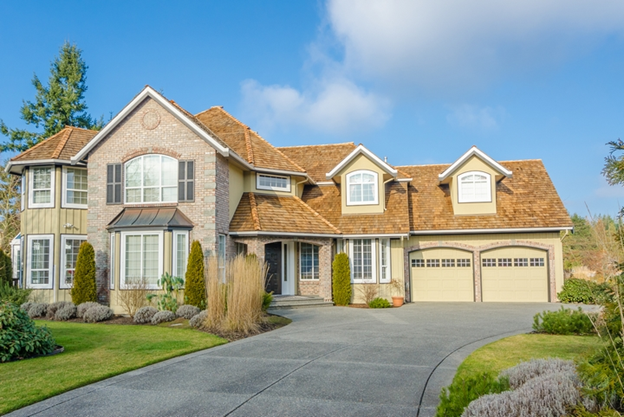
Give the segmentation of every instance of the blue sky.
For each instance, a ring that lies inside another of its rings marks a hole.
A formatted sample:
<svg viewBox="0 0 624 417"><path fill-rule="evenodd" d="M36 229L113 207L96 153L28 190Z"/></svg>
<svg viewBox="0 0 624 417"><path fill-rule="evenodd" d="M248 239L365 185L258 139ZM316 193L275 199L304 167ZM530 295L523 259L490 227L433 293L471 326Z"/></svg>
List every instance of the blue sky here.
<svg viewBox="0 0 624 417"><path fill-rule="evenodd" d="M0 117L11 127L25 127L18 115L22 100L35 98L31 80L34 73L44 80L48 78L50 63L65 40L78 44L89 67L87 101L91 115L108 118L120 110L147 83L195 114L213 105L221 105L277 146L346 142L362 143L394 165L451 163L474 144L497 160L542 159L568 211L587 215L586 203L593 213L615 214L624 201L624 187L609 187L600 173L608 151L607 142L624 136L624 2L607 0L591 2L527 0L515 3L492 0L429 2L387 0L382 2L334 0L330 1L132 2L0 1L0 57Z"/></svg>

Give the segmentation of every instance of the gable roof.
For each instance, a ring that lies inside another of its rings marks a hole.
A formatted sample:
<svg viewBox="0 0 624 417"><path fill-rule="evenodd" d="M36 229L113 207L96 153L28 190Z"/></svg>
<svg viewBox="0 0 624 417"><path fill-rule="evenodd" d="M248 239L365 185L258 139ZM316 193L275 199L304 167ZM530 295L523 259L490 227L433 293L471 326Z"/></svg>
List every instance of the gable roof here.
<svg viewBox="0 0 624 417"><path fill-rule="evenodd" d="M472 156L476 156L495 170L506 177L512 177L512 172L500 164L473 145L472 147L457 160L441 173L439 174L438 179L439 181L443 181L449 177L453 173L465 162Z"/></svg>
<svg viewBox="0 0 624 417"><path fill-rule="evenodd" d="M460 231L474 231L495 230L500 231L516 229L546 229L559 230L572 228L572 223L541 160L525 160L521 161L509 161L499 163L507 170L513 170L515 176L506 178L497 183L497 214L481 215L454 215L452 203L448 185L439 183L438 178L439 173L449 169L450 165L404 166L399 168L412 176L409 195L409 211L412 233L423 234L429 232L434 233Z"/></svg>
<svg viewBox="0 0 624 417"><path fill-rule="evenodd" d="M347 143L323 145L283 147L276 148L300 166L301 166L315 182L321 182L326 181L326 173L334 167L355 149L356 145L352 142Z"/></svg>
<svg viewBox="0 0 624 417"><path fill-rule="evenodd" d="M217 135L230 148L255 168L284 171L296 173L303 173L305 170L283 153L268 142L258 134L230 114L221 107L216 106L197 114L195 117Z"/></svg>
<svg viewBox="0 0 624 417"><path fill-rule="evenodd" d="M363 154L370 160L380 167L383 170L395 178L398 175L397 170L382 160L361 144L360 144L348 155L340 162L330 171L326 175L326 179L331 179L350 162L359 155Z"/></svg>

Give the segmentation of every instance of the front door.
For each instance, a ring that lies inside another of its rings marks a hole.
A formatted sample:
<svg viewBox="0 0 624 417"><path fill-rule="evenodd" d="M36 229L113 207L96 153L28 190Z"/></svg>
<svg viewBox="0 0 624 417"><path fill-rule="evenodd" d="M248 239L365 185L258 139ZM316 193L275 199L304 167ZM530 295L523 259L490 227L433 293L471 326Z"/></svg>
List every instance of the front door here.
<svg viewBox="0 0 624 417"><path fill-rule="evenodd" d="M277 242L265 245L265 257L268 267L267 279L265 286L267 292L272 292L277 295L282 294L282 242Z"/></svg>

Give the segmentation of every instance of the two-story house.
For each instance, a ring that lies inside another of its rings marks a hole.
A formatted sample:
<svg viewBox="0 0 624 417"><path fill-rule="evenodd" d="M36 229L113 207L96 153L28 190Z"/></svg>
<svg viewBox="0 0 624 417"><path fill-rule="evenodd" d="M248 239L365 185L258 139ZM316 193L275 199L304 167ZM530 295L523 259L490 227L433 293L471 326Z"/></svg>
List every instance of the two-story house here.
<svg viewBox="0 0 624 417"><path fill-rule="evenodd" d="M86 239L95 247L99 295L121 314L118 297L128 284L144 278L155 289L157 280L164 272L183 277L191 241L200 240L206 256L217 254L221 273L225 271L226 259L240 253L254 253L270 266L268 289L277 294L317 295L331 301L331 263L336 252L349 254L355 302L361 297L358 287L377 285L381 296L390 297L391 280L399 281L407 301L554 301L564 279L560 231L572 229L572 223L541 161L495 161L474 146L451 165L393 166L364 147L351 143L277 148L218 106L193 115L147 86L99 132L69 127L9 161L7 170L22 177L22 227L18 244L24 286L36 289L37 296L48 301L68 299L79 245Z"/></svg>

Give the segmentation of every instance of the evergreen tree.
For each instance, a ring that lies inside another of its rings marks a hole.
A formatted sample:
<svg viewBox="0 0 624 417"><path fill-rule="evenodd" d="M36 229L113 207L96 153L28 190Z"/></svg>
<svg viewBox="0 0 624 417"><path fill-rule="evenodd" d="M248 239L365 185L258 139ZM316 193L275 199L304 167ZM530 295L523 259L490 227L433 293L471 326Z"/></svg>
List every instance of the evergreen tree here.
<svg viewBox="0 0 624 417"><path fill-rule="evenodd" d="M348 256L344 253L340 253L335 256L332 266L333 272L333 300L335 305L345 306L349 304L351 300L352 290L350 279L350 268Z"/></svg>
<svg viewBox="0 0 624 417"><path fill-rule="evenodd" d="M0 250L0 285L8 284L12 286L12 262L10 256L5 253L1 248Z"/></svg>
<svg viewBox="0 0 624 417"><path fill-rule="evenodd" d="M10 254L10 243L20 231L20 177L7 173L4 169L5 163L0 169L0 249Z"/></svg>
<svg viewBox="0 0 624 417"><path fill-rule="evenodd" d="M204 261L202 248L199 241L193 241L190 252L185 277L185 303L191 305L204 309L206 308L206 288L204 270Z"/></svg>
<svg viewBox="0 0 624 417"><path fill-rule="evenodd" d="M75 269L73 286L71 292L72 302L77 305L87 302L97 302L96 270L95 263L95 252L93 246L88 242L84 242L80 246Z"/></svg>
<svg viewBox="0 0 624 417"><path fill-rule="evenodd" d="M57 133L66 126L73 126L88 129L99 130L103 124L102 119L96 121L86 112L87 106L84 100L84 94L87 90L86 81L86 71L88 67L82 58L82 51L75 45L65 42L61 48L59 54L51 64L50 75L47 86L44 86L36 74L31 81L36 90L36 96L34 102L24 101L20 111L22 119L29 125L34 125L36 129L43 128L43 132L36 133L21 129L10 129L0 118L0 133L9 137L8 143L0 144L0 152L11 151L21 152Z"/></svg>

